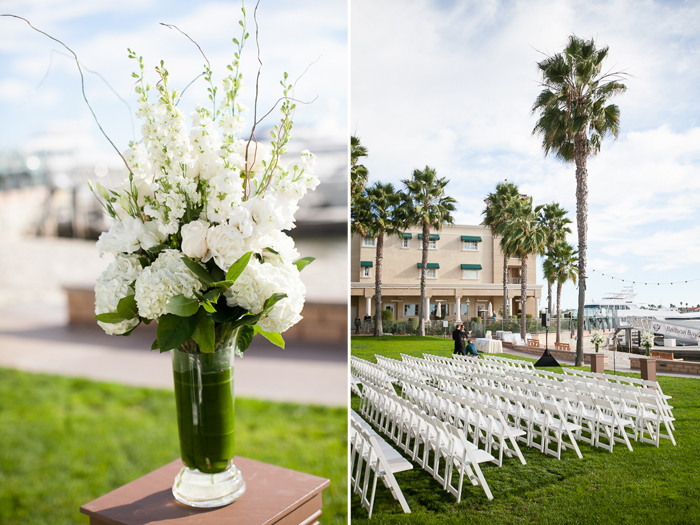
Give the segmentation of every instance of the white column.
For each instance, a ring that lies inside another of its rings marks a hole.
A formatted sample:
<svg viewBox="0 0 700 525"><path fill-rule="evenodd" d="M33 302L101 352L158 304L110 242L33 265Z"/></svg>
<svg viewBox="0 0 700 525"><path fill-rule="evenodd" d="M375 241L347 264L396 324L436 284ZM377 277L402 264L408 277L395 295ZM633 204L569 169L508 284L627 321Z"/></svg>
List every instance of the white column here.
<svg viewBox="0 0 700 525"><path fill-rule="evenodd" d="M366 297L366 314L372 315L371 312L372 312L371 307L372 301L372 297Z"/></svg>
<svg viewBox="0 0 700 525"><path fill-rule="evenodd" d="M457 295L456 300L456 313L455 322L459 323L461 320L460 314L461 310L461 297Z"/></svg>
<svg viewBox="0 0 700 525"><path fill-rule="evenodd" d="M425 321L430 319L430 298L425 296L424 317Z"/></svg>
<svg viewBox="0 0 700 525"><path fill-rule="evenodd" d="M442 313L442 305L439 301L437 304L436 317L440 317Z"/></svg>

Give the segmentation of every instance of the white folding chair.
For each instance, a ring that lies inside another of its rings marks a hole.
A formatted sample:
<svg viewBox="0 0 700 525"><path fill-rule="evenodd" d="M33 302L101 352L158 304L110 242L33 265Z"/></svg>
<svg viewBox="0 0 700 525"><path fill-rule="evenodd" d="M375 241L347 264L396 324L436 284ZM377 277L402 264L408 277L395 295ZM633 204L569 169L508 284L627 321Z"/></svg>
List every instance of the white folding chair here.
<svg viewBox="0 0 700 525"><path fill-rule="evenodd" d="M657 397L639 395L638 404L640 410L637 417L637 427L640 433L640 441L653 444L658 448L660 443L660 438L669 439L675 447L676 443L671 428L671 424L660 405L659 401ZM662 425L666 428L666 434L662 433ZM645 437L648 433L649 437Z"/></svg>
<svg viewBox="0 0 700 525"><path fill-rule="evenodd" d="M574 437L574 433L580 429L580 425L568 422L560 407L552 403L546 402L542 404L547 420L544 441L544 450L545 454L549 454L561 459L561 453L562 449L570 448L574 450L579 458L582 459L582 455ZM549 443L556 440L557 446L556 451L549 448ZM565 434L569 439L569 444L563 439Z"/></svg>

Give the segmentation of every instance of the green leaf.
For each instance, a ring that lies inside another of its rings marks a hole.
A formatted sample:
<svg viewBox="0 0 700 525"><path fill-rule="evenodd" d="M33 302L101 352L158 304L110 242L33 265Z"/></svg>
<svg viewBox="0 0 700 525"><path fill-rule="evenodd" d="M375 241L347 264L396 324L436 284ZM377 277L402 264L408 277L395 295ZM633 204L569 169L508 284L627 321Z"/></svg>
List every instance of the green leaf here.
<svg viewBox="0 0 700 525"><path fill-rule="evenodd" d="M214 289L210 290L203 295L204 299L213 303L217 302L222 292L223 294L223 289L218 288L220 289Z"/></svg>
<svg viewBox="0 0 700 525"><path fill-rule="evenodd" d="M234 329L243 326L248 326L253 325L259 321L264 314L260 313L255 315L249 314L244 315L237 320L232 323L231 326Z"/></svg>
<svg viewBox="0 0 700 525"><path fill-rule="evenodd" d="M236 282L229 280L222 280L224 281L215 282L210 285L213 287L225 289L229 289Z"/></svg>
<svg viewBox="0 0 700 525"><path fill-rule="evenodd" d="M152 343L151 348L151 350L155 350L159 349L158 343L157 339Z"/></svg>
<svg viewBox="0 0 700 525"><path fill-rule="evenodd" d="M101 322L113 324L121 322L127 320L116 312L111 312L109 313L105 313L94 316L95 319Z"/></svg>
<svg viewBox="0 0 700 525"><path fill-rule="evenodd" d="M211 285L214 281L214 280L205 268L204 268L198 263L186 256L183 256L182 259L185 264L203 283L207 285Z"/></svg>
<svg viewBox="0 0 700 525"><path fill-rule="evenodd" d="M149 257L142 256L140 257L138 257L138 259L143 269L149 266L150 266L151 262L148 258Z"/></svg>
<svg viewBox="0 0 700 525"><path fill-rule="evenodd" d="M294 263L300 273L307 265L308 265L316 259L313 257L306 257L301 259L300 259Z"/></svg>
<svg viewBox="0 0 700 525"><path fill-rule="evenodd" d="M280 333L268 332L263 330L257 326L254 327L255 332L261 335L267 339L272 343L284 349L285 347L285 343Z"/></svg>
<svg viewBox="0 0 700 525"><path fill-rule="evenodd" d="M199 309L199 301L196 299L189 298L181 294L170 298L166 305L166 309L173 314L182 317L189 317L197 313Z"/></svg>
<svg viewBox="0 0 700 525"><path fill-rule="evenodd" d="M171 314L165 314L160 317L157 328L157 340L161 353L180 346L186 342L192 335L195 329L196 322L194 317L181 317Z"/></svg>
<svg viewBox="0 0 700 525"><path fill-rule="evenodd" d="M279 252L270 247L266 247L268 248L264 248L264 250L268 251L274 254L279 256L280 255Z"/></svg>
<svg viewBox="0 0 700 525"><path fill-rule="evenodd" d="M117 312L122 318L127 319L132 319L138 316L138 310L135 298L135 295L129 295L119 300L117 307Z"/></svg>
<svg viewBox="0 0 700 525"><path fill-rule="evenodd" d="M244 326L240 328L238 336L236 342L235 354L242 357L244 352L249 346L252 341L255 331L253 327L249 326Z"/></svg>
<svg viewBox="0 0 700 525"><path fill-rule="evenodd" d="M245 269L249 262L253 252L247 252L230 267L226 275L226 280L235 282L240 275Z"/></svg>
<svg viewBox="0 0 700 525"><path fill-rule="evenodd" d="M196 322L196 326L192 334L192 338L198 345L201 352L206 353L213 353L215 349L215 323L213 319L202 310L200 310L194 318Z"/></svg>
<svg viewBox="0 0 700 525"><path fill-rule="evenodd" d="M136 325L126 332L121 334L116 334L114 335L126 337L131 335L131 334L140 324L140 320Z"/></svg>
<svg viewBox="0 0 700 525"><path fill-rule="evenodd" d="M216 310L210 301L206 300L201 304L206 312L212 313L216 313Z"/></svg>
<svg viewBox="0 0 700 525"><path fill-rule="evenodd" d="M262 314L264 315L268 313L276 303L283 299L287 297L287 294L283 293L276 293L269 297L265 302L263 306Z"/></svg>
<svg viewBox="0 0 700 525"><path fill-rule="evenodd" d="M225 300L218 302L216 306L216 313L212 313L212 317L216 323L222 324L228 322L233 321L238 319L246 313L246 310L238 306L232 307L228 306Z"/></svg>
<svg viewBox="0 0 700 525"><path fill-rule="evenodd" d="M165 244L157 244L147 249L146 251L152 254L156 254L169 247Z"/></svg>

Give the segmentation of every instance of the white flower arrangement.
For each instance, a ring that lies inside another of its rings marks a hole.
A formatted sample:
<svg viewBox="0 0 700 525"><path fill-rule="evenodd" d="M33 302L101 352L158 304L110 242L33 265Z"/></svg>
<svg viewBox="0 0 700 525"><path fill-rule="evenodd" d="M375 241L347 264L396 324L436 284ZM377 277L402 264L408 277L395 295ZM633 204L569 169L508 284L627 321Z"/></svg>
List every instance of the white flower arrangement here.
<svg viewBox="0 0 700 525"><path fill-rule="evenodd" d="M594 345L598 345L602 344L604 340L604 336L602 330L594 330L592 334L591 341Z"/></svg>
<svg viewBox="0 0 700 525"><path fill-rule="evenodd" d="M645 329L640 335L640 339L641 345L645 347L649 350L654 344L654 333Z"/></svg>
<svg viewBox="0 0 700 525"><path fill-rule="evenodd" d="M140 97L137 115L141 120L143 140L131 143L123 157L130 173L120 189L109 190L98 184L91 188L112 219L112 226L96 242L100 254L113 253L116 259L97 280L95 308L97 322L110 335L128 335L142 322L158 321L157 339L152 346L164 351L179 347L191 352L213 352L226 343L235 329L240 329L236 351L243 352L255 333L260 333L276 344L284 345L280 334L300 320L306 291L298 273L314 258L300 259L292 239L283 232L292 228L298 201L320 183L314 173L315 155L304 150L298 163L287 167L282 162L291 134L295 104L290 95L292 88L284 74L280 124L273 127L270 145L259 143L254 136L255 124L248 139L238 137L246 124L244 116L247 109L238 99L243 84L238 62L248 36L243 8L242 37L233 41L239 47L220 88L214 85L208 62L204 70L212 109L199 106L190 115L192 125L188 131L184 112L177 105L179 93L168 86L168 73L162 61L155 69L159 77L155 89L146 82L144 60L129 49L129 57L138 63L136 91Z"/></svg>

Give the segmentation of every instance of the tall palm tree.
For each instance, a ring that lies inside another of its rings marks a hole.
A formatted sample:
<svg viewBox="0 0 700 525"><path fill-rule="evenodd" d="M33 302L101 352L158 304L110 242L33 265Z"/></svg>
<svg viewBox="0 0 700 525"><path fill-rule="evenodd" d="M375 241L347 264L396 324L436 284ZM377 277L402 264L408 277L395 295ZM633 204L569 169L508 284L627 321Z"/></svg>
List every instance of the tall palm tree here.
<svg viewBox="0 0 700 525"><path fill-rule="evenodd" d="M511 200L516 199L521 197L518 187L514 183L503 182L497 184L495 192L489 194L485 200L486 207L482 214L484 215L483 224L490 228L494 237L499 229L508 219L508 206ZM503 242L501 242L501 247L503 254L503 319L509 318L508 311L507 287L508 279L508 261L509 255L503 248Z"/></svg>
<svg viewBox="0 0 700 525"><path fill-rule="evenodd" d="M364 190L364 201L367 206L367 234L376 238L375 283L375 323L374 336L383 336L383 329L381 313L382 298L381 289L382 280L383 248L385 234L397 236L400 232L397 217L397 209L401 203L400 195L395 190L392 184L382 184L378 182Z"/></svg>
<svg viewBox="0 0 700 525"><path fill-rule="evenodd" d="M541 224L547 232L546 250L545 251L548 258L554 246L560 242L565 240L566 234L570 234L571 230L568 226L572 221L566 216L568 212L557 203L553 203L542 206L540 210L539 219ZM555 280L546 279L548 286L548 312L552 314L552 286Z"/></svg>
<svg viewBox="0 0 700 525"><path fill-rule="evenodd" d="M565 241L561 241L553 246L549 251L543 265L543 269L545 277L549 282L557 282L556 312L557 316L556 335L556 342L560 344L561 322L561 306L560 306L562 286L569 280L576 284L578 273L578 257L577 252L574 247Z"/></svg>
<svg viewBox="0 0 700 525"><path fill-rule="evenodd" d="M420 286L421 294L419 309L419 319L420 335L425 336L425 292L429 237L431 229L439 231L444 223L453 224L454 220L451 214L455 209L456 200L445 194L445 188L449 181L445 178L438 178L435 169L426 166L424 170L413 170L412 179L402 181L406 187L406 192L404 196L404 224L413 224L422 226L422 260Z"/></svg>
<svg viewBox="0 0 700 525"><path fill-rule="evenodd" d="M367 203L363 200L365 187L368 181L369 172L365 166L358 163L359 159L369 156L366 148L360 144L360 139L355 136L351 136L351 232L361 235L365 235L367 230L363 214L366 209Z"/></svg>
<svg viewBox="0 0 700 525"><path fill-rule="evenodd" d="M537 213L532 204L532 197L524 197L511 200L507 208L508 219L500 227L498 233L503 236L502 244L506 252L521 258L521 339L526 339L526 311L528 256L544 254L547 233L538 220Z"/></svg>
<svg viewBox="0 0 700 525"><path fill-rule="evenodd" d="M617 72L602 73L602 64L608 53L608 46L597 49L593 40L586 41L572 34L563 52L548 56L537 65L542 75L542 89L531 111L540 115L532 134L541 135L545 155L553 152L558 160L576 163L576 186L579 269L578 325L576 365L583 365L583 324L586 282L587 186L587 158L598 153L603 139L608 135L619 136L620 128L619 124L620 110L615 104L607 104L610 98L627 90L620 81L626 74Z"/></svg>

